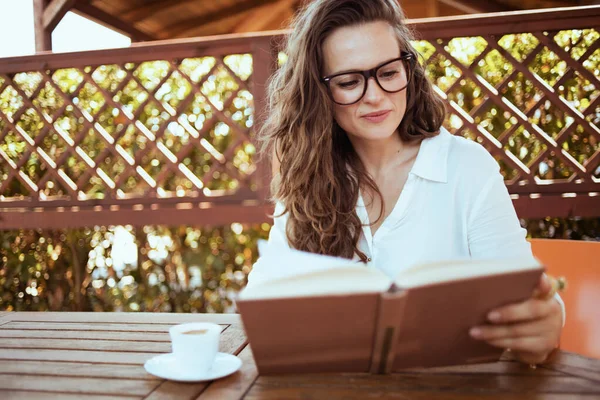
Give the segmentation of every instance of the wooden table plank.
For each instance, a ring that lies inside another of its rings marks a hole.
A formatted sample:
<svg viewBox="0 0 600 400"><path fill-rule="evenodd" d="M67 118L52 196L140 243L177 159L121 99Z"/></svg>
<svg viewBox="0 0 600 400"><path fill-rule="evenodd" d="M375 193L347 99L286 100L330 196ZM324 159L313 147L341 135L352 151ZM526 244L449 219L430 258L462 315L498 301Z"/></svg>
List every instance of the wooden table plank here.
<svg viewBox="0 0 600 400"><path fill-rule="evenodd" d="M403 369L402 373L435 374L451 373L452 374L499 374L522 375L538 376L542 375L547 376L563 376L561 372L541 368L533 370L528 366L516 361L499 361L499 362L476 364L453 366L426 368Z"/></svg>
<svg viewBox="0 0 600 400"><path fill-rule="evenodd" d="M240 371L230 376L212 383L198 398L198 400L235 400L243 398L244 394L251 388L258 376L258 371L251 352L249 344L238 355L241 359L243 364Z"/></svg>
<svg viewBox="0 0 600 400"><path fill-rule="evenodd" d="M40 390L52 392L69 393L75 393L83 395L90 394L145 396L148 394L157 386L158 382L154 381L133 379L80 378L68 377L59 377L19 375L13 374L0 374L0 387L4 389L13 390Z"/></svg>
<svg viewBox="0 0 600 400"><path fill-rule="evenodd" d="M33 330L37 331L50 330L75 331L101 331L124 332L151 332L168 333L169 328L176 324L154 324L148 323L144 324L136 323L98 323L54 322L34 322L12 321L7 321L8 323L1 328L3 329L26 330Z"/></svg>
<svg viewBox="0 0 600 400"><path fill-rule="evenodd" d="M477 393L471 394L444 392L416 391L404 391L400 393L394 393L379 391L375 391L371 393L365 393L361 392L359 396L353 389L337 389L333 391L326 388L321 388L317 390L291 392L285 389L274 389L267 392L263 391L252 391L245 396L243 400L309 400L324 399L328 400L379 399L420 400L534 400L598 400L598 394L579 395L575 394L538 394L532 393L521 394L515 393L503 394Z"/></svg>
<svg viewBox="0 0 600 400"><path fill-rule="evenodd" d="M109 341L119 342L124 345L130 343L147 343L149 349L159 345L158 352L171 352L171 347L169 333L157 332L148 332L144 333L138 332L103 331L98 332L92 331L38 330L0 329L0 347L8 347L17 348L17 346L8 346L7 343L28 343L27 346L21 345L20 347L35 347L37 340L43 341L38 348L62 348L59 341L64 340L70 344L81 343L83 347L89 346L88 341L108 346ZM242 328L231 326L233 328L225 327L221 335L220 351L235 354L239 347L245 344L247 339ZM116 343L114 349L119 349L119 343Z"/></svg>
<svg viewBox="0 0 600 400"><path fill-rule="evenodd" d="M219 351L231 354L237 355L247 344L247 338L245 332L240 324L233 324L228 327L225 331L221 333L220 344Z"/></svg>
<svg viewBox="0 0 600 400"><path fill-rule="evenodd" d="M221 324L227 324L242 323L239 314L211 314L167 313L145 313L123 312L12 312L10 317L12 321L34 322L64 322L87 323L124 323L128 324L133 323L162 324L178 324L188 322L211 322Z"/></svg>
<svg viewBox="0 0 600 400"><path fill-rule="evenodd" d="M24 360L57 361L109 364L142 365L149 359L157 355L154 353L109 352L97 351L68 350L70 351L47 349L4 349L0 348L0 360L13 360L11 361Z"/></svg>
<svg viewBox="0 0 600 400"><path fill-rule="evenodd" d="M160 381L161 379L150 374L138 365L102 364L46 361L20 360L17 362L0 362L0 374L17 374L57 376L70 377L85 377L108 378L131 379L138 379Z"/></svg>
<svg viewBox="0 0 600 400"><path fill-rule="evenodd" d="M7 339L0 341L0 359L9 360L25 360L58 361L127 364L142 364L147 360L161 353L167 353L171 351L170 343L140 342L101 341L71 340L59 340L37 341L33 339L22 339L25 348L16 348L19 339ZM246 345L247 339L242 328L233 326L222 332L220 340L220 351L235 355Z"/></svg>
<svg viewBox="0 0 600 400"><path fill-rule="evenodd" d="M0 399L7 400L21 400L25 399L30 400L82 400L81 394L63 393L54 393L41 391L5 390L0 389ZM136 396L106 395L93 395L87 394L84 400L107 400L114 399L118 400L120 399L124 400L133 399L141 399L144 397Z"/></svg>
<svg viewBox="0 0 600 400"><path fill-rule="evenodd" d="M6 338L22 338L31 339L35 338L44 340L49 339L79 339L83 338L87 339L131 341L139 341L163 343L170 343L170 338L168 332L152 332L148 331L142 332L114 331L110 330L90 331L64 330L66 329L54 330L46 329L42 330L26 329L14 329L13 325L8 325L0 329L0 341Z"/></svg>
<svg viewBox="0 0 600 400"><path fill-rule="evenodd" d="M10 322L11 312L0 312L0 326L1 326Z"/></svg>
<svg viewBox="0 0 600 400"><path fill-rule="evenodd" d="M47 339L3 338L0 343L0 348L21 349L44 349L73 350L106 351L138 352L151 353L167 353L171 352L171 344L168 342L162 343L158 342L136 341L103 340L91 339Z"/></svg>
<svg viewBox="0 0 600 400"><path fill-rule="evenodd" d="M559 371L567 374L585 378L596 381L600 384L600 360L595 359L572 353L565 353L564 352L557 354L549 365L544 366L544 369Z"/></svg>
<svg viewBox="0 0 600 400"><path fill-rule="evenodd" d="M199 382L201 383L181 383L170 381L163 381L156 389L145 398L147 400L168 400L191 399L195 398L207 387L209 383Z"/></svg>
<svg viewBox="0 0 600 400"><path fill-rule="evenodd" d="M594 382L586 379L568 376L537 376L482 374L405 374L379 375L357 374L317 374L278 376L259 376L255 383L248 393L249 398L262 396L269 398L271 392L281 394L289 393L292 398L294 393L302 392L318 398L318 394L324 391L342 397L349 393L355 393L347 399L360 399L380 393L404 393L408 391L422 391L429 392L433 398L439 393L452 392L456 394L513 394L517 395L528 393L531 397L538 393L570 393L589 394L600 393L600 386Z"/></svg>

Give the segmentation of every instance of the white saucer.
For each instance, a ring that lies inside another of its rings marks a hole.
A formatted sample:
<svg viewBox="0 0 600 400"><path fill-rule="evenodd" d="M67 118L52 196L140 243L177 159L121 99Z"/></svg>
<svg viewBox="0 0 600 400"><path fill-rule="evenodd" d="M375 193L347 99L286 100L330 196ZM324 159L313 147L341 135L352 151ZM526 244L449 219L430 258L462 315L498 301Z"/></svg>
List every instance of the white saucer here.
<svg viewBox="0 0 600 400"><path fill-rule="evenodd" d="M145 370L151 374L165 379L186 382L194 382L215 380L229 375L237 371L242 366L242 361L236 356L225 353L217 353L215 361L211 369L205 374L200 374L192 370L187 369L179 364L172 353L168 353L154 357L146 362L144 365Z"/></svg>

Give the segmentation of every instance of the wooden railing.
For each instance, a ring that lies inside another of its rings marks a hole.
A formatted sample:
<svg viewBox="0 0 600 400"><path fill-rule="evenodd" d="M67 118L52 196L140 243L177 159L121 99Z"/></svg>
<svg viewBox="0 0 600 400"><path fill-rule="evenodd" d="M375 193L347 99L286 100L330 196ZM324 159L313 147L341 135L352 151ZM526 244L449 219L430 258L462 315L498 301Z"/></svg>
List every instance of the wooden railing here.
<svg viewBox="0 0 600 400"><path fill-rule="evenodd" d="M600 52L600 6L558 9L422 20L414 25L432 53L428 61L440 56L451 65L450 70L459 76L451 83L438 84L436 90L447 102L451 117L459 121L453 132L473 138L484 145L500 163L519 215L526 218L553 216L600 216ZM458 37L468 37L484 45L478 50L461 59L449 49L449 44ZM481 64L490 61L489 57L500 57L504 59L504 71L494 74L481 68ZM458 92L464 94L467 79L480 94L466 107ZM486 128L485 122L501 122L504 126L500 129ZM510 48L524 42L528 42L524 49ZM543 61L544 55L554 62L550 65ZM515 91L514 86L523 86L525 90Z"/></svg>
<svg viewBox="0 0 600 400"><path fill-rule="evenodd" d="M236 222L269 221L267 202L269 167L257 157L254 131L264 113L266 81L275 67L283 31L243 36L225 36L136 44L130 48L0 59L0 229L27 228L55 228L100 225L193 224L215 225ZM600 216L600 117L599 44L600 6L410 21L419 36L415 44L440 95L447 100L449 115L446 125L453 131L481 142L498 160L520 217L571 216ZM502 70L487 68L501 59Z"/></svg>
<svg viewBox="0 0 600 400"><path fill-rule="evenodd" d="M277 60L270 47L271 35L256 35L251 37L210 38L136 45L130 48L65 54L49 54L3 60L0 64L0 93L10 89L18 101L12 112L0 109L0 154L4 167L0 191L2 195L2 227L51 227L123 224L220 224L237 221L258 222L266 220L269 208L265 203L268 174L261 172L261 164L252 162L254 116L259 115L264 103L264 85ZM33 155L42 169L31 174L24 170ZM19 124L20 118L29 113L38 124L29 124L29 130ZM28 148L14 159L9 152L21 141ZM244 74L239 63L250 64L251 74ZM237 66L226 60L232 54L237 55ZM10 190L16 179L20 184L16 190ZM45 143L51 136L55 136L51 146ZM69 78L73 78L74 83L60 84ZM27 82L35 82L34 87L27 87ZM46 104L52 96L58 99ZM219 87L224 81L228 87Z"/></svg>

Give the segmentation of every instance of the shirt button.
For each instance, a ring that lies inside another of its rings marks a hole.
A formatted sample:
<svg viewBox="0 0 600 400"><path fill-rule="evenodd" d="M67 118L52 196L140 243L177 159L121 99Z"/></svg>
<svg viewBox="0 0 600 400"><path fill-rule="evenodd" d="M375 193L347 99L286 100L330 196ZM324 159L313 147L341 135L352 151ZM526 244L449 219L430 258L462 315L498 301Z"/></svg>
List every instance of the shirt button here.
<svg viewBox="0 0 600 400"><path fill-rule="evenodd" d="M373 259L369 257L367 260L369 262L373 261L371 260Z"/></svg>

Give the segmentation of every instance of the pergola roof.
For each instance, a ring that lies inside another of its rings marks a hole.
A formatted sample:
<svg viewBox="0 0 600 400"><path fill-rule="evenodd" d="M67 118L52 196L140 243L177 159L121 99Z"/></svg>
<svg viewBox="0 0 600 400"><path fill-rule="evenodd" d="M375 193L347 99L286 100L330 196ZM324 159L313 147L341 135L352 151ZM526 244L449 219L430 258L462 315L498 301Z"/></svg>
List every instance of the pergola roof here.
<svg viewBox="0 0 600 400"><path fill-rule="evenodd" d="M298 8L308 0L121 0L34 0L38 3L47 3L43 21L57 23L67 11L71 10L126 34L136 41L202 36L270 30L282 28ZM526 9L554 7L563 7L598 4L599 0L411 0L400 0L408 18L436 17L468 13L477 13L511 11Z"/></svg>

